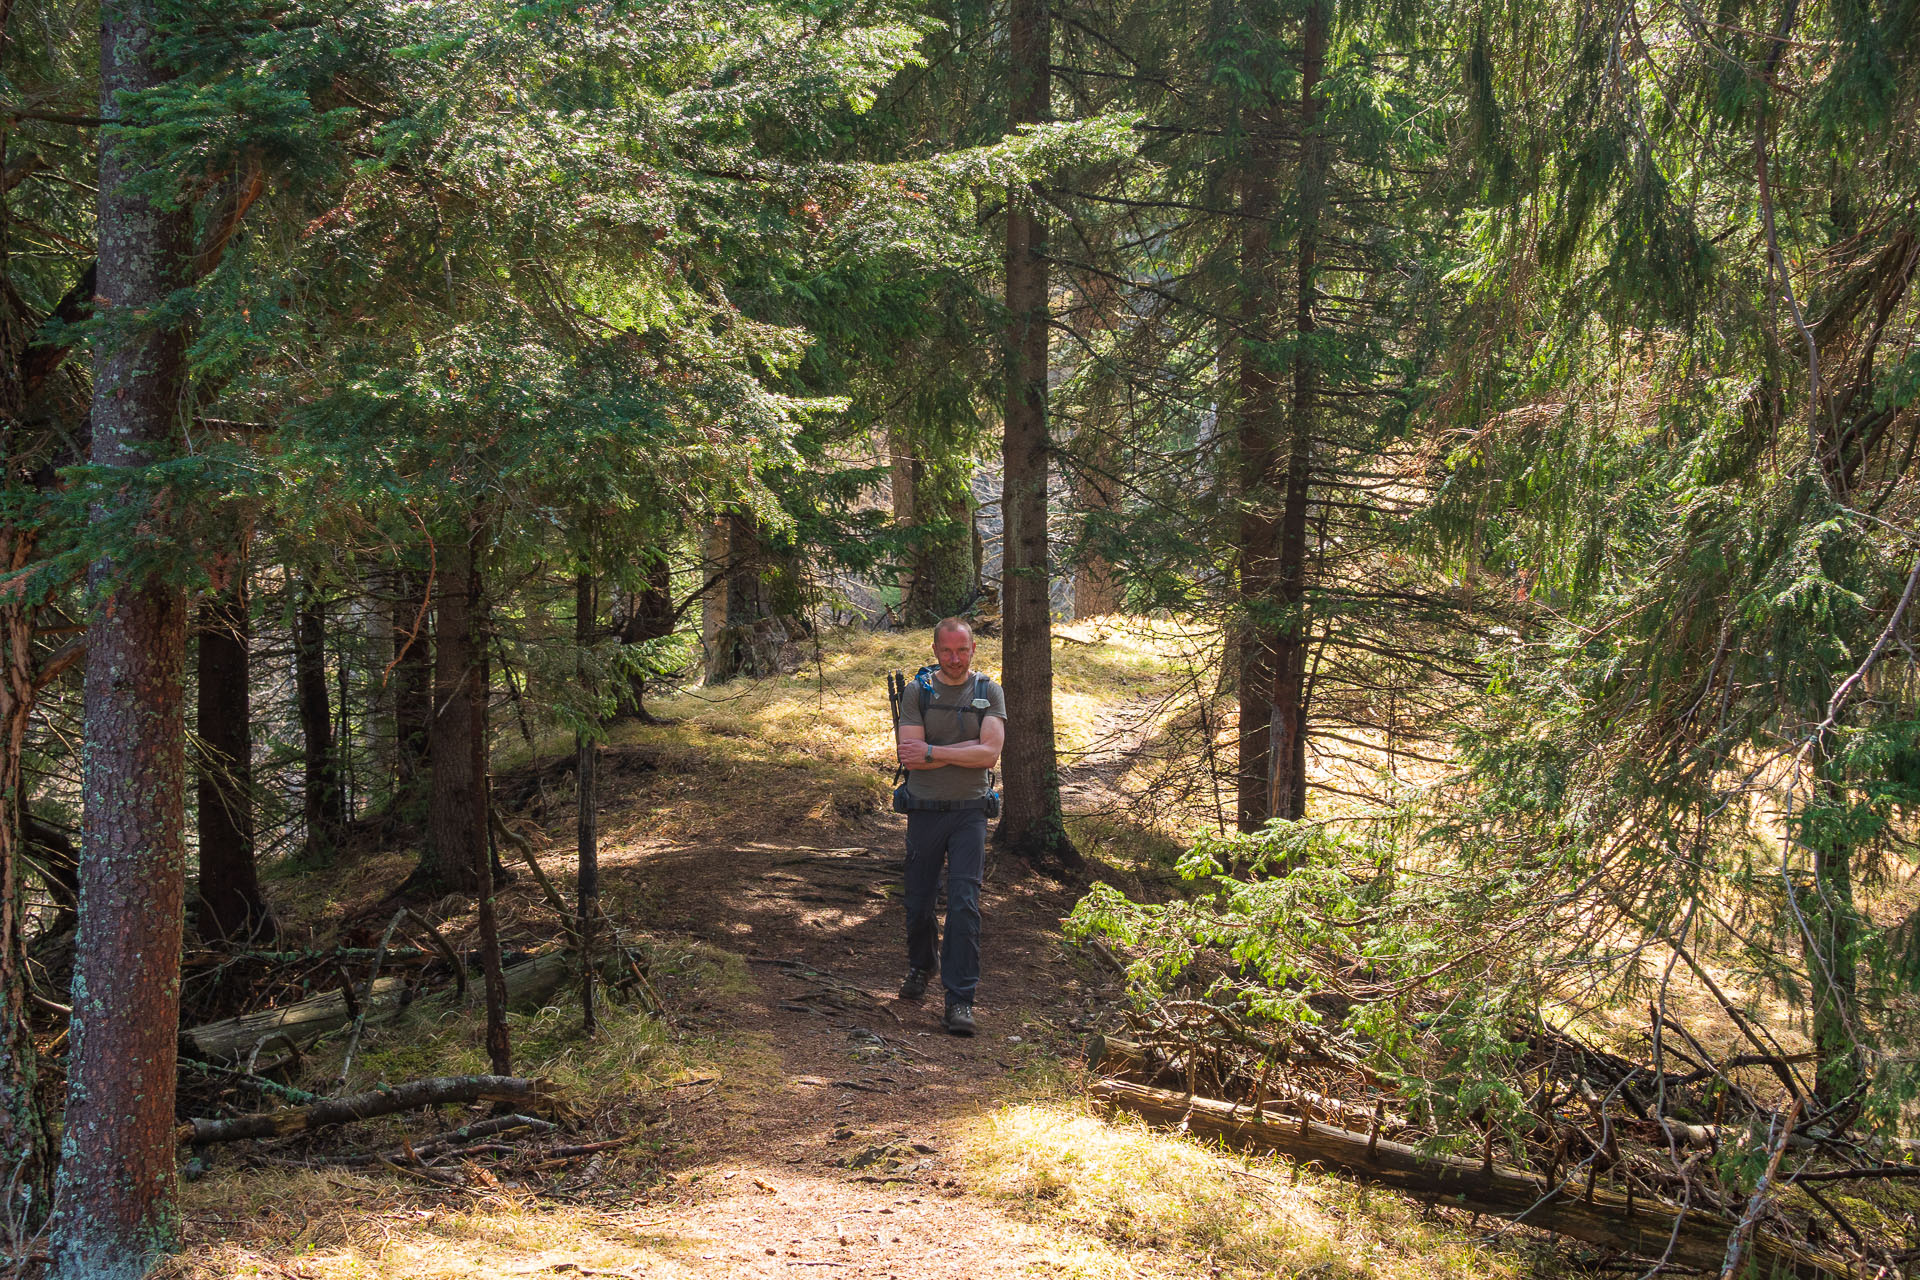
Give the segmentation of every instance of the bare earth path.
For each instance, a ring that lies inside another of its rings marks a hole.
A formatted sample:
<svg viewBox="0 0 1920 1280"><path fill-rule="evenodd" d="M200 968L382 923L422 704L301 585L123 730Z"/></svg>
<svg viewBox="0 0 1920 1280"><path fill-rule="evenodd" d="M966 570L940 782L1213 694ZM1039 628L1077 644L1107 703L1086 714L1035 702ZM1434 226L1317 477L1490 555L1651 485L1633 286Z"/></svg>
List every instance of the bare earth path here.
<svg viewBox="0 0 1920 1280"><path fill-rule="evenodd" d="M653 850L634 865L656 897L647 923L664 932L695 936L748 957L749 989L709 1012L719 1033L745 1042L749 1052L715 1093L681 1118L675 1207L648 1215L681 1242L669 1274L906 1276L1012 1276L1056 1272L1047 1235L970 1192L952 1157L966 1121L1007 1096L1010 1076L1035 1050L1035 1036L1065 1043L1082 984L1060 943L1059 920L1073 903L1071 892L1038 878L1016 878L1004 858L991 867L983 896L983 974L978 1001L981 1035L967 1040L942 1033L937 983L922 1003L899 1002L894 992L904 968L903 918L898 892L902 823L860 845L751 845Z"/></svg>

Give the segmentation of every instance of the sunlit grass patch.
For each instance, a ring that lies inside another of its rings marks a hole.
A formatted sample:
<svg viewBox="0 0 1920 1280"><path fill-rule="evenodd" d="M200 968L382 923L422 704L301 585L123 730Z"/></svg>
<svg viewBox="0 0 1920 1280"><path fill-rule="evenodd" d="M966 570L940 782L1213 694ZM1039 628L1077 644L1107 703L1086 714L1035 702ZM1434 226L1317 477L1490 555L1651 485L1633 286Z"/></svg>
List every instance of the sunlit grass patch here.
<svg viewBox="0 0 1920 1280"><path fill-rule="evenodd" d="M1008 1203L1021 1215L1123 1250L1169 1251L1212 1262L1223 1276L1312 1275L1434 1279L1502 1280L1525 1273L1520 1260L1475 1244L1440 1222L1423 1220L1419 1207L1404 1198L1296 1168L1285 1160L1239 1157L1123 1117L1108 1121L1071 1101L1040 1100L1005 1106L973 1121L964 1144L976 1191Z"/></svg>
<svg viewBox="0 0 1920 1280"><path fill-rule="evenodd" d="M874 632L851 626L821 633L819 659L791 675L690 689L652 699L650 709L673 725L621 724L614 732L614 745L700 755L700 766L683 778L667 767L644 787L649 810L645 834L657 839L698 839L727 833L837 829L886 809L894 767L885 673L911 673L931 660L932 631ZM1134 698L1164 693L1174 678L1187 633L1178 623L1114 618L1058 626L1054 644L1056 740L1066 762L1103 738L1111 708ZM1001 640L985 636L978 641L976 668L1004 679ZM751 832L741 825L750 813Z"/></svg>
<svg viewBox="0 0 1920 1280"><path fill-rule="evenodd" d="M438 1280L443 1277L491 1278L553 1273L636 1272L658 1259L657 1226L628 1221L630 1216L536 1202L509 1192L493 1193L450 1205L419 1200L407 1193L414 1189L390 1176L352 1172L255 1170L211 1177L185 1187L182 1202L187 1221L187 1247L156 1270L156 1280L225 1280L229 1277L299 1277L306 1280Z"/></svg>

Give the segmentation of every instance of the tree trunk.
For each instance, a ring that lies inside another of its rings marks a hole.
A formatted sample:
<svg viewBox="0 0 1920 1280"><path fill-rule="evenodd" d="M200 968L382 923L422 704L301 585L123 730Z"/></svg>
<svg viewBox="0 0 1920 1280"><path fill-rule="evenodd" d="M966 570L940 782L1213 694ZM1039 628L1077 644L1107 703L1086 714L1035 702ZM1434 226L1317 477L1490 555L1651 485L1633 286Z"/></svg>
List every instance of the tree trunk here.
<svg viewBox="0 0 1920 1280"><path fill-rule="evenodd" d="M672 636L676 626L672 597L672 564L664 548L650 549L646 586L630 600L618 637L623 645L644 645ZM621 713L648 723L655 721L645 708L645 684L652 667L649 663L645 669L630 673L624 686L620 707ZM593 637L590 625L586 633L576 632L576 642L584 653L591 648Z"/></svg>
<svg viewBox="0 0 1920 1280"><path fill-rule="evenodd" d="M1008 387L1003 446L1004 587L1004 683L1010 715L1003 762L1004 806L995 843L1035 864L1074 869L1083 863L1063 828L1054 740L1048 526L1048 288L1045 222L1037 192L1010 190L1005 264L1009 323L1007 355ZM1050 117L1050 22L1046 0L1012 0L1010 33L1012 125L1043 122Z"/></svg>
<svg viewBox="0 0 1920 1280"><path fill-rule="evenodd" d="M886 437L889 463L890 496L894 528L904 537L909 537L916 515L917 486L916 481L917 460L910 433L902 426L896 425L888 428ZM914 580L911 555L903 556L902 567L898 577L899 599L898 616L904 620Z"/></svg>
<svg viewBox="0 0 1920 1280"><path fill-rule="evenodd" d="M308 859L322 862L337 853L345 835L346 817L331 715L325 645L325 616L323 606L310 586L302 589L295 617L293 645L297 707L304 741L304 784L305 849Z"/></svg>
<svg viewBox="0 0 1920 1280"><path fill-rule="evenodd" d="M1247 156L1241 183L1242 332L1238 342L1238 430L1239 478L1238 587L1241 612L1229 656L1237 659L1238 741L1236 784L1236 814L1239 831L1257 832L1272 816L1269 774L1268 702L1274 666L1270 622L1279 522L1275 515L1272 485L1279 417L1278 381L1268 363L1266 348L1271 343L1272 229L1274 167L1257 149Z"/></svg>
<svg viewBox="0 0 1920 1280"><path fill-rule="evenodd" d="M1094 428L1092 448L1075 474L1074 493L1088 531L1097 537L1102 518L1110 518L1117 507L1113 470L1114 442L1103 426ZM1119 613L1123 606L1123 593L1115 565L1100 550L1084 547L1075 566L1073 593L1075 618L1087 618Z"/></svg>
<svg viewBox="0 0 1920 1280"><path fill-rule="evenodd" d="M417 806L424 797L430 765L429 752L434 703L427 573L404 567L394 574L396 589L392 615L394 657L390 681L393 692L395 754L395 810L404 822L418 822Z"/></svg>
<svg viewBox="0 0 1920 1280"><path fill-rule="evenodd" d="M1313 343L1319 219L1324 197L1325 167L1324 144L1317 136L1321 106L1317 93L1323 69L1328 21L1327 0L1311 0L1304 15L1300 117L1302 150L1298 187L1297 276L1285 504L1282 512L1277 567L1278 629L1271 646L1268 766L1269 815L1296 821L1305 816L1305 676L1310 634L1306 609L1311 449L1320 373Z"/></svg>
<svg viewBox="0 0 1920 1280"><path fill-rule="evenodd" d="M481 778L476 772L475 736L479 733L472 690L478 662L472 618L472 549L464 532L441 543L434 639L434 716L430 738L431 770L427 841L420 862L408 883L429 892L482 889L474 869L485 857L485 824L475 821L482 803Z"/></svg>
<svg viewBox="0 0 1920 1280"><path fill-rule="evenodd" d="M1861 1083L1860 1030L1853 1024L1858 987L1859 917L1854 904L1850 845L1839 821L1831 818L1808 833L1813 859L1813 888L1805 913L1809 934L1805 950L1813 1007L1813 1039L1816 1052L1815 1091L1822 1105L1837 1106ZM1814 753L1814 789L1822 809L1837 816L1848 806L1839 782L1828 773L1829 763Z"/></svg>
<svg viewBox="0 0 1920 1280"><path fill-rule="evenodd" d="M1115 566L1102 549L1118 509L1118 466L1123 455L1119 438L1121 430L1110 387L1098 380L1080 408L1081 418L1073 433L1070 452L1072 461L1068 474L1075 509L1079 515L1079 536L1073 568L1073 615L1077 619L1116 614L1123 605L1121 585ZM1083 342L1109 344L1128 311L1117 283L1101 275L1080 281L1079 288L1084 301ZM1110 237L1102 237L1101 248L1112 249Z"/></svg>
<svg viewBox="0 0 1920 1280"><path fill-rule="evenodd" d="M507 994L501 955L494 895L496 886L505 881L491 837L489 772L490 618L478 543L480 524L477 520L467 559L467 589L473 660L469 663L467 693L473 730L470 741L472 776L476 780L474 803L468 817L476 832L472 840L473 877L477 885L477 918L487 1011L486 1045L494 1074L511 1075L510 1043L506 1020Z"/></svg>
<svg viewBox="0 0 1920 1280"><path fill-rule="evenodd" d="M701 633L702 651L710 668L726 618L726 586L724 578L729 562L729 524L722 516L706 526L701 541L701 580L706 589L701 601Z"/></svg>
<svg viewBox="0 0 1920 1280"><path fill-rule="evenodd" d="M593 938L598 906L597 819L596 771L597 745L591 733L583 731L576 736L577 824L577 909L576 928L581 954L581 996L584 1033L591 1035L596 1031ZM591 676L586 656L592 644L595 613L595 592L592 574L584 570L576 578L576 620L577 676L585 687Z"/></svg>
<svg viewBox="0 0 1920 1280"><path fill-rule="evenodd" d="M976 572L974 558L969 459L949 457L934 460L916 459L913 470L916 481L913 508L916 514L910 585L903 612L909 625L927 626L964 611L974 600Z"/></svg>
<svg viewBox="0 0 1920 1280"><path fill-rule="evenodd" d="M767 559L753 514L737 507L726 516L724 622L710 651L707 679L708 684L722 683L741 675L763 677L777 673L778 649L786 638L772 614L767 579Z"/></svg>
<svg viewBox="0 0 1920 1280"><path fill-rule="evenodd" d="M84 812L80 918L71 996L69 1091L53 1239L54 1275L64 1280L141 1277L176 1238L173 1114L186 859L184 671L187 617L183 590L157 577L126 581L120 564L103 556L90 569L91 599L85 678ZM184 336L176 324L162 329L150 320L186 280L189 210L160 207L139 183L148 176L122 151L126 144L110 129L101 137L98 286L102 309L120 322L98 336L91 410L94 467L139 469L169 455L177 409L185 400ZM165 84L154 47L155 7L150 0L109 0L101 12L101 115L115 120L124 97ZM142 521L164 522L167 513L133 484L117 491L141 506L137 514L96 506L92 519L107 529L133 514Z"/></svg>
<svg viewBox="0 0 1920 1280"><path fill-rule="evenodd" d="M207 940L255 940L271 938L277 931L261 890L256 867L251 775L250 638L246 557L242 551L225 566L227 581L217 583L200 607L197 629L197 743L196 755L199 849L198 930Z"/></svg>

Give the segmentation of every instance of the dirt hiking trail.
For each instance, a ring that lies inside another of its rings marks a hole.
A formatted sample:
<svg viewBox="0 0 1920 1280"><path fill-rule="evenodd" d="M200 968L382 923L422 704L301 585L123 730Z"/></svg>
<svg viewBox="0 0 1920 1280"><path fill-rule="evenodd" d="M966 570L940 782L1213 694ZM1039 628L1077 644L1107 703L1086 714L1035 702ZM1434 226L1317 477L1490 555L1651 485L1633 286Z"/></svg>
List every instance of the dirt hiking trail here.
<svg viewBox="0 0 1920 1280"><path fill-rule="evenodd" d="M980 1034L970 1039L946 1035L938 1025L943 1000L936 982L918 1003L895 998L906 964L899 890L902 829L866 844L831 847L753 845L664 851L646 861L659 897L656 926L746 955L751 982L719 1017L727 1032L757 1049L759 1060L685 1115L674 1228L696 1251L677 1260L687 1274L792 1275L821 1267L846 1276L1030 1275L1049 1255L1047 1233L1013 1220L968 1194L966 1171L952 1157L961 1139L955 1126L1007 1094L1007 1078L1073 1018L1080 980L1061 943L1057 927L1074 894L1038 878L1013 878L1002 859L983 888L983 965L979 1001Z"/></svg>

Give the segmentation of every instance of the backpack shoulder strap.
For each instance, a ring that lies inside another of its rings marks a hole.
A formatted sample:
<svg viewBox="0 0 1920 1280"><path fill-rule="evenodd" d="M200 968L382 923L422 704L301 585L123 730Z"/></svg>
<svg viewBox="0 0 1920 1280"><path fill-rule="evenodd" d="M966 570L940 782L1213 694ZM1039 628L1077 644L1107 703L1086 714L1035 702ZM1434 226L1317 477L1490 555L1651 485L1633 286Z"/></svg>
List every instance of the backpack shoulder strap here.
<svg viewBox="0 0 1920 1280"><path fill-rule="evenodd" d="M916 672L914 680L919 696L919 707L923 726L934 695L932 684L932 672L936 669L932 666L924 666Z"/></svg>

